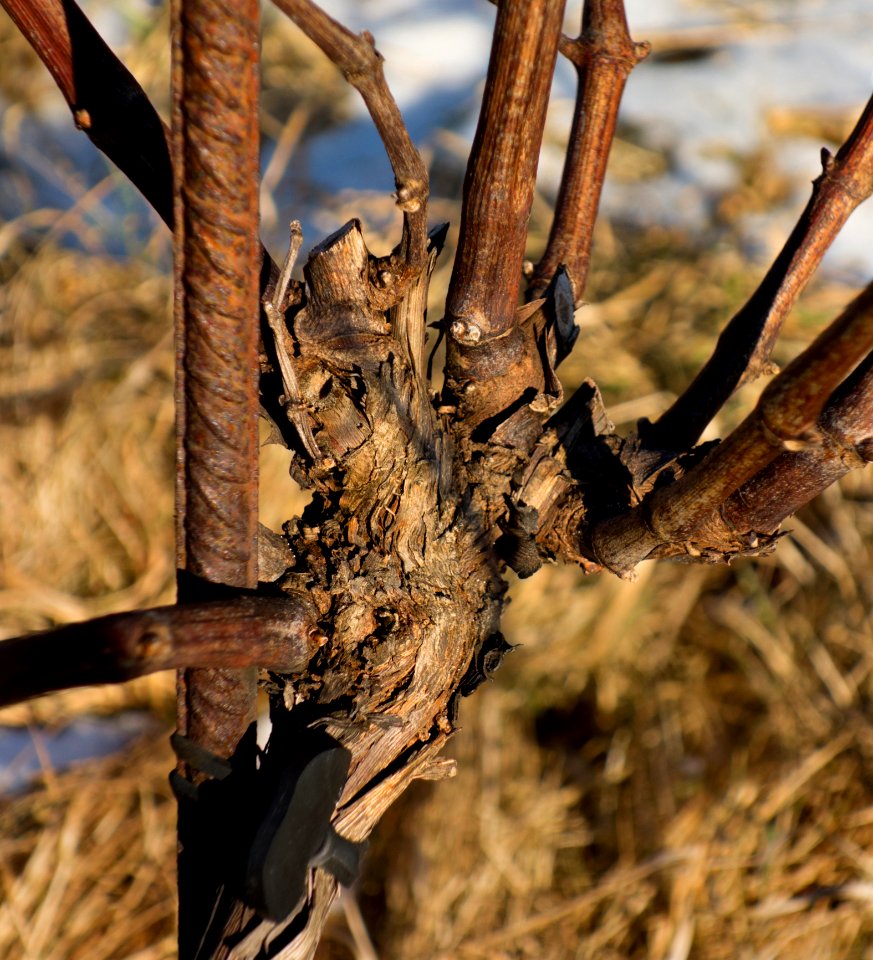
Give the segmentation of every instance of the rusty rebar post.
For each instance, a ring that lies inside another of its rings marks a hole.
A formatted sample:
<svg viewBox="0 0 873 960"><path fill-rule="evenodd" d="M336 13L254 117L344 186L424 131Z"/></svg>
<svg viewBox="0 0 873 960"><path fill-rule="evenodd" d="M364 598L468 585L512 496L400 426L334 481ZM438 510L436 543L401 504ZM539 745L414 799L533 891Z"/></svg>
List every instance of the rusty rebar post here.
<svg viewBox="0 0 873 960"><path fill-rule="evenodd" d="M257 586L257 384L258 288L257 189L258 176L257 77L258 9L254 0L233 0L217 4L200 0L182 0L174 42L175 58L174 150L177 162L176 309L178 364L177 555L179 569L209 582L241 587ZM190 672L184 682L181 722L189 734L217 753L232 748L252 705L231 703L233 681ZM214 702L217 684L223 688L220 702Z"/></svg>
<svg viewBox="0 0 873 960"><path fill-rule="evenodd" d="M255 0L177 0L173 20L173 145L175 213L175 308L177 348L177 554L180 601L196 601L198 579L240 588L257 586L257 355L259 308L258 175L258 90L259 6ZM255 673L251 670L187 670L180 674L176 716L179 732L213 754L229 758L254 717ZM180 957L192 956L208 919L216 881L197 861L198 844L192 842L192 824L180 819Z"/></svg>

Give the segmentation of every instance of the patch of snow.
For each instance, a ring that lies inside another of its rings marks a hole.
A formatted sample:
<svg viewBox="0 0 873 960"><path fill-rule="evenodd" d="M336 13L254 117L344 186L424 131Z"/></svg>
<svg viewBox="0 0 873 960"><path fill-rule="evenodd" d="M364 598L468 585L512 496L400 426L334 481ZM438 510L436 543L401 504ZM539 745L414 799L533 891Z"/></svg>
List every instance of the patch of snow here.
<svg viewBox="0 0 873 960"><path fill-rule="evenodd" d="M797 189L783 207L772 212L766 227L786 221L789 228L808 197L809 181L817 174L818 146L801 159L796 138L774 138L767 127L767 111L778 108L830 108L859 114L873 86L873 14L865 0L761 0L739 4L728 0L627 0L628 16L634 38L655 37L654 56L634 70L623 100L621 120L645 146L668 156L667 171L640 183L607 183L602 208L605 215L644 224L660 223L702 232L709 224L715 199L739 183L739 158L757 151L765 141L779 171L798 172ZM485 2L471 4L457 0L334 0L326 5L330 13L356 31L370 29L385 60L386 75L416 143L427 154L433 153L439 129L449 129L466 144L472 143L489 51L495 7ZM298 215L314 229L323 198L347 190L393 190L393 180L383 149L360 103L349 125L322 133L309 144L298 180L315 185L311 197L289 189L280 196L282 220ZM566 139L575 91L575 72L566 62L558 63L547 139L540 165L539 185L548 197L556 192L564 159L559 143ZM859 210L852 225L826 257L826 270L873 272L873 215ZM686 59L658 58L659 40L692 37L703 32L713 47L708 55ZM580 3L569 4L565 30L578 33ZM336 228L344 214L320 213L316 226ZM760 252L765 259L774 252L765 243Z"/></svg>
<svg viewBox="0 0 873 960"><path fill-rule="evenodd" d="M625 0L633 37L654 40L654 55L633 71L624 98L620 122L641 144L668 157L666 172L640 183L607 183L602 206L606 216L704 230L708 225L714 199L737 184L740 171L735 159L759 150L765 141L779 170L798 173L796 196L772 214L774 223L798 214L816 170L818 148L810 152L811 174L799 157L797 137L774 137L767 127L767 112L774 109L830 109L859 114L873 87L873 11L864 0ZM488 59L496 7L484 0L323 0L328 12L355 32L370 30L385 61L385 74L415 142L427 156L439 155L440 130L449 130L462 144L472 142ZM325 212L326 201L352 191L393 192L393 178L381 144L359 97L352 95L350 122L315 136L292 159L291 177L278 190L279 219L268 244L283 249L287 220L302 219L308 245L319 240L324 229L338 228L347 211ZM539 185L547 196L556 193L575 90L575 70L559 57ZM68 111L53 109L40 117L50 132L24 134L34 146L47 135L56 139L55 154L65 153L90 187L105 172L105 164L86 160L93 148L71 128ZM873 271L873 215L862 209L826 258L827 269ZM36 185L47 197L22 198L15 189L0 189L0 212L7 220L26 211L26 205L61 204L63 185L36 169ZM105 4L95 4L91 11L112 43L125 38L126 16L146 16L150 0L130 0L132 13L124 14ZM665 42L706 35L710 50L690 59L658 57ZM565 31L574 36L579 31L581 0L570 0L565 21ZM16 143L10 142L8 162L15 168ZM103 203L115 213L119 203L111 197ZM761 223L750 219L744 232Z"/></svg>
<svg viewBox="0 0 873 960"><path fill-rule="evenodd" d="M151 714L140 711L130 711L110 717L81 717L58 729L46 729L31 727L0 727L0 795L13 793L24 789L47 765L51 770L59 771L79 762L119 751L142 735L155 729L157 721Z"/></svg>

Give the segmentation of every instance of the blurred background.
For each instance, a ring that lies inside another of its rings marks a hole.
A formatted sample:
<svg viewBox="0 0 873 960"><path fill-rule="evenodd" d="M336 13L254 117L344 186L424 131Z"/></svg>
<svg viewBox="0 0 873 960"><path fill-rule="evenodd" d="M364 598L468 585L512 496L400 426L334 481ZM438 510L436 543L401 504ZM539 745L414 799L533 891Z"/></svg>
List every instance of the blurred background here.
<svg viewBox="0 0 873 960"><path fill-rule="evenodd" d="M321 958L656 958L873 958L873 624L873 488L868 471L851 475L786 525L790 532L772 558L720 568L644 563L634 584L554 566L513 587L505 633L519 647L493 681L462 704L455 780L415 785L375 833L363 878L334 911ZM171 243L166 230L80 133L48 75L4 15L0 18L0 637L173 599ZM873 14L865 0L629 1L632 35L653 41L653 55L631 75L605 193L579 344L560 372L567 388L594 376L621 431L665 408L707 357L720 328L756 285L809 196L822 145L836 151L873 89ZM170 674L119 687L66 693L0 712L0 960L159 959L175 956L175 812L167 781L174 708ZM263 42L263 233L274 257L282 258L289 219L302 219L308 248L352 216L361 216L371 250L386 253L400 236L390 169L357 96L309 42L267 6ZM459 223L458 198L485 72L494 10L485 0L333 0L325 7L352 28L373 31L395 94L432 171L431 221ZM779 363L792 358L873 275L873 206L858 211L792 315L776 349ZM144 0L87 0L84 8L167 117L168 11ZM558 69L530 236L532 259L544 245L575 93L572 69ZM287 475L288 453L270 445L262 454L261 520L278 530L304 500ZM722 436L753 404L762 384L752 384L730 402L709 435ZM453 228L431 287L430 319L440 318L456 233ZM571 3L566 32L578 33L578 6Z"/></svg>

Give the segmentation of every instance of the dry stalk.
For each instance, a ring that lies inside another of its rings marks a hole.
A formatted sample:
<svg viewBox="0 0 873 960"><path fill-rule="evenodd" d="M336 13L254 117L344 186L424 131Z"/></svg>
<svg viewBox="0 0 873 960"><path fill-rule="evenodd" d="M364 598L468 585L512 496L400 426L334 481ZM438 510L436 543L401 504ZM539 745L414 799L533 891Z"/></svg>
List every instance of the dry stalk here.
<svg viewBox="0 0 873 960"><path fill-rule="evenodd" d="M292 272L303 238L299 221L293 221L290 226L290 239L289 248L272 297L264 301L264 309L274 340L275 351L284 392L282 403L289 421L293 424L307 454L314 463L321 463L322 456L314 437L309 420L302 406L299 387L296 374L290 353L288 332L284 323L284 315L287 304L287 294Z"/></svg>

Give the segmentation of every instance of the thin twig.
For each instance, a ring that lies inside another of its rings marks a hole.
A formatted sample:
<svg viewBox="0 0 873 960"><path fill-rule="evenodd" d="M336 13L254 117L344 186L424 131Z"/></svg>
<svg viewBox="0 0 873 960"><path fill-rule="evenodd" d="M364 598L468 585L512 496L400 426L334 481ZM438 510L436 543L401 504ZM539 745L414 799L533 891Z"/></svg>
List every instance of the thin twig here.
<svg viewBox="0 0 873 960"><path fill-rule="evenodd" d="M429 187L427 170L409 135L398 107L384 78L383 59L376 49L373 37L368 33L354 34L332 18L311 0L273 0L331 60L360 94L382 140L395 176L396 198L404 217L404 237L401 250L408 268L416 276L426 263L427 232L427 203Z"/></svg>
<svg viewBox="0 0 873 960"><path fill-rule="evenodd" d="M300 222L296 220L291 222L289 247L272 298L264 304L264 310L271 330L273 334L284 392L284 409L289 420L295 428L312 462L317 465L322 458L322 454L314 437L308 415L303 404L296 374L288 345L288 333L284 322L285 302L292 271L303 240Z"/></svg>
<svg viewBox="0 0 873 960"><path fill-rule="evenodd" d="M823 172L814 183L812 196L782 251L749 301L732 319L720 336L714 353L687 389L653 425L641 424L641 435L647 448L680 451L687 450L696 443L705 428L734 390L767 370L771 351L786 316L818 266L824 254L855 208L873 193L873 101L872 97L854 129L835 157L823 150Z"/></svg>
<svg viewBox="0 0 873 960"><path fill-rule="evenodd" d="M111 615L0 642L0 707L53 691L95 684L118 683L159 671L187 667L234 669L257 667L287 673L301 673L326 638L317 624L314 608L306 597L285 595L281 597L242 596L196 604L168 606Z"/></svg>
<svg viewBox="0 0 873 960"><path fill-rule="evenodd" d="M73 0L0 0L3 6L48 69L72 111L75 123L104 154L131 180L166 223L173 227L172 175L167 130L139 83L108 47Z"/></svg>
<svg viewBox="0 0 873 960"><path fill-rule="evenodd" d="M404 298L390 311L389 316L395 336L403 347L412 368L418 378L423 379L425 375L427 301L430 278L444 244L449 224L442 224L429 232L428 257L425 268L411 284Z"/></svg>
<svg viewBox="0 0 873 960"><path fill-rule="evenodd" d="M783 452L799 451L819 441L816 424L830 395L873 347L873 283L830 326L765 389L753 413L692 470L676 482L655 492L639 507L619 517L602 522L590 533L589 542L594 559L621 575L627 575L641 561L666 544L691 543L702 521L716 512L729 497Z"/></svg>
<svg viewBox="0 0 873 960"><path fill-rule="evenodd" d="M560 266L565 266L572 284L576 304L581 301L586 287L592 238L609 155L615 131L619 107L626 81L635 65L649 54L648 43L634 43L630 37L623 0L585 0L580 36L575 40L562 39L560 51L574 63L578 76L577 99L555 214L546 250L535 271L529 286L530 299L540 297Z"/></svg>

